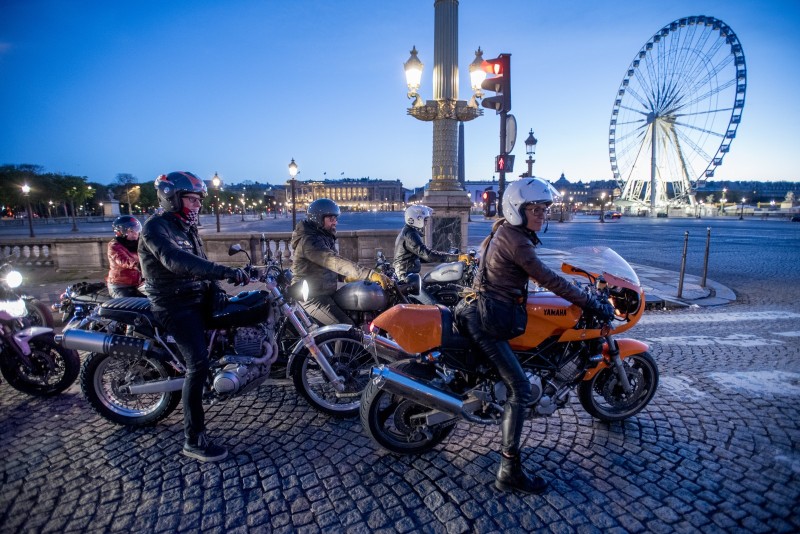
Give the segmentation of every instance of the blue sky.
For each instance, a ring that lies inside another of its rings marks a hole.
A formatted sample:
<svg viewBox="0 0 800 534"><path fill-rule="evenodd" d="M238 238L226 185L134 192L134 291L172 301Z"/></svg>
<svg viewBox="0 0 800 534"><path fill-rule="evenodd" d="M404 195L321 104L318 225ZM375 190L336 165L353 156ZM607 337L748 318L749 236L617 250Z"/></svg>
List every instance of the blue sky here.
<svg viewBox="0 0 800 534"><path fill-rule="evenodd" d="M109 183L119 173L131 173L143 182L171 170L188 169L207 179L217 171L227 182L254 181L277 183L287 180L289 159L296 159L302 179L365 177L402 180L407 187L424 185L431 176L432 126L409 117L403 66L414 44L425 67L420 94L432 98L434 1L314 0L137 1L1 0L0 9L0 164L38 163L48 171L87 176L92 182ZM555 181L562 172L571 180L611 179L608 151L608 126L614 98L630 62L647 40L663 26L681 17L703 14L721 19L737 33L747 59L748 87L741 127L715 180L800 180L796 155L800 106L800 58L795 33L800 17L800 1L563 1L524 0L485 2L462 0L459 7L460 99L471 97L467 68L479 45L488 59L502 52L512 53L512 112L518 121L517 166L524 171L524 140L531 127L539 141L533 173ZM499 119L491 111L466 125L466 175L468 180L491 179L498 145Z"/></svg>

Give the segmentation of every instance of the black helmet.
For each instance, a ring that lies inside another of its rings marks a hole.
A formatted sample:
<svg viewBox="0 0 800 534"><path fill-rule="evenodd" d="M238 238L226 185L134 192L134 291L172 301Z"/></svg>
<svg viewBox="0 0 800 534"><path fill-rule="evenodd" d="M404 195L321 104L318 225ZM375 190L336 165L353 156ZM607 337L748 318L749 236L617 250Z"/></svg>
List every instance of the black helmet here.
<svg viewBox="0 0 800 534"><path fill-rule="evenodd" d="M115 219L111 225L116 237L126 236L128 230L132 229L137 232L141 232L142 226L140 222L137 218L130 215L122 215Z"/></svg>
<svg viewBox="0 0 800 534"><path fill-rule="evenodd" d="M187 193L194 193L198 194L203 198L207 195L207 189L206 184L191 172L180 171L158 176L154 183L159 201L160 206L167 212L178 212L182 210L182 206L181 197Z"/></svg>
<svg viewBox="0 0 800 534"><path fill-rule="evenodd" d="M308 206L306 219L322 229L324 222L324 217L332 215L339 216L340 214L340 210L337 204L331 200L326 198L322 198L314 201Z"/></svg>

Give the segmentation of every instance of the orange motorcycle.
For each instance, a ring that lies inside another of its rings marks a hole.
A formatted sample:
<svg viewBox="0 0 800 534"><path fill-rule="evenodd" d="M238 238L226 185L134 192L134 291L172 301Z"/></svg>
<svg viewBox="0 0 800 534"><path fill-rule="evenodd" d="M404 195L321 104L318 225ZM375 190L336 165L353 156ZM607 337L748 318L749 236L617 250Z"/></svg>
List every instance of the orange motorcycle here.
<svg viewBox="0 0 800 534"><path fill-rule="evenodd" d="M571 392L577 388L579 402L589 414L603 421L621 421L633 416L646 407L655 393L659 379L657 366L645 343L633 339L613 337L635 326L644 311L645 297L637 276L628 263L609 247L584 247L573 251L562 266L562 271L575 278L575 283L614 306L616 318L609 324L550 292L530 289L527 301L527 327L525 333L509 341L530 381L534 399L529 410L530 417L548 416L567 403ZM363 427L374 441L389 451L402 454L421 454L441 443L460 420L478 424L499 424L508 393L495 368L469 340L458 333L452 311L444 306L399 304L375 318L365 339L367 348L384 358L394 358L394 363L373 368L370 381L363 393L360 412Z"/></svg>

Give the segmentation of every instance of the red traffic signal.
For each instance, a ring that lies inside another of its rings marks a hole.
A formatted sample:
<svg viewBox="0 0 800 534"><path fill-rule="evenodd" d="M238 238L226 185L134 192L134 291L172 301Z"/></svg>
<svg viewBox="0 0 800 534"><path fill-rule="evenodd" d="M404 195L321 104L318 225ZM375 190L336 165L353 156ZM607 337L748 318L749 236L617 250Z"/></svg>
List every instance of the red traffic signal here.
<svg viewBox="0 0 800 534"><path fill-rule="evenodd" d="M510 54L500 54L497 58L486 60L483 66L486 71L494 76L483 81L481 85L482 89L497 93L497 95L483 98L482 102L482 106L489 109L493 109L499 113L505 111L510 111L511 107L510 76Z"/></svg>
<svg viewBox="0 0 800 534"><path fill-rule="evenodd" d="M507 154L503 154L495 157L495 172L513 172L514 162L514 155Z"/></svg>

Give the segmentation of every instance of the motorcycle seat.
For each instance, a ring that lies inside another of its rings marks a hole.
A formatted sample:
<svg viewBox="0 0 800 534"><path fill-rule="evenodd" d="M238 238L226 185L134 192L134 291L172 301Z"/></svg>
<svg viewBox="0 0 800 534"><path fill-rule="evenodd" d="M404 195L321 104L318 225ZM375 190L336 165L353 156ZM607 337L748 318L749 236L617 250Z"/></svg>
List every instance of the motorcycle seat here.
<svg viewBox="0 0 800 534"><path fill-rule="evenodd" d="M123 297L109 300L103 303L98 310L98 315L105 318L122 322L128 324L136 324L137 318L144 316L151 324L156 325L158 324L153 315L150 308L150 302L148 298L136 297Z"/></svg>

